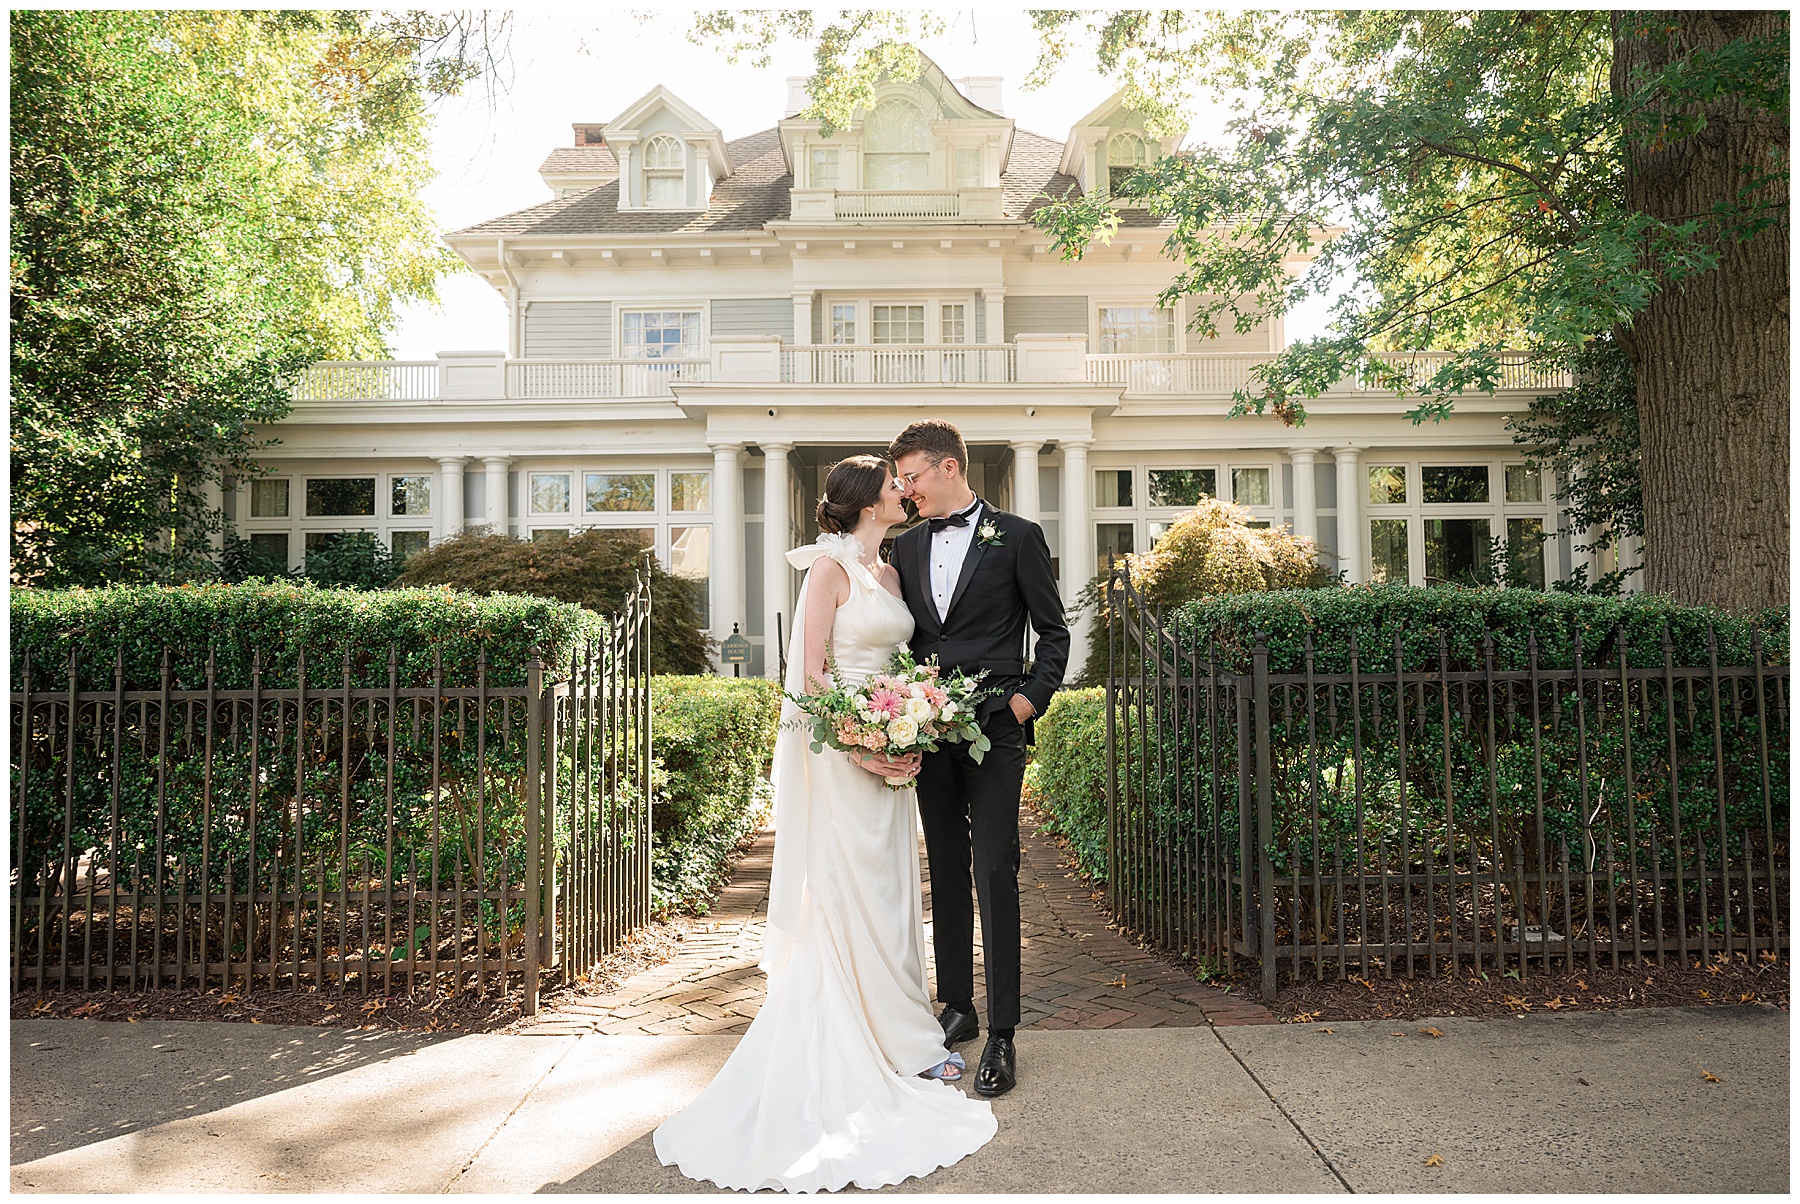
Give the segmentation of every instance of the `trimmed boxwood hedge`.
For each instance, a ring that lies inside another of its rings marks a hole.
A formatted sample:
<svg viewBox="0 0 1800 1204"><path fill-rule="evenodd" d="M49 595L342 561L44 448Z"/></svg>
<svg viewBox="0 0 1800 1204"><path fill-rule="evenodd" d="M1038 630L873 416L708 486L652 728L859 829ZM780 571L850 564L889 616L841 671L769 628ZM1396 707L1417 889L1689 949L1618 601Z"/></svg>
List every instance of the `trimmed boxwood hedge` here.
<svg viewBox="0 0 1800 1204"><path fill-rule="evenodd" d="M1212 644L1225 673L1248 673L1255 640L1265 639L1272 674L1302 672L1310 632L1315 673L1347 673L1354 635L1362 673L1392 673L1396 635L1407 672L1438 669L1441 631L1452 672L1482 668L1484 637L1492 636L1496 670L1527 669L1534 635L1540 668L1568 669L1575 635L1581 633L1584 665L1600 679L1617 672L1620 632L1632 667L1661 667L1665 626L1675 666L1706 666L1709 625L1720 666L1750 664L1754 631L1766 666L1789 663L1789 614L1785 607L1745 616L1677 604L1660 596L1599 597L1512 590L1370 586L1231 595L1199 600L1164 618L1188 646ZM1104 879L1106 838L1104 690L1060 691L1040 723L1026 788L1074 850L1084 871ZM1347 722L1334 737L1321 724L1311 757L1303 705L1272 724L1275 815L1270 851L1279 872L1312 858L1309 773L1319 773L1321 856L1328 859L1331 839L1355 832L1355 781ZM1531 740L1503 732L1496 750L1499 829L1504 850L1516 840L1530 853L1539 838L1579 842L1582 763L1571 717L1552 727L1549 696L1544 697L1546 727L1540 734L1546 801L1543 832L1535 826ZM1729 830L1762 831L1759 739L1753 707L1737 718L1727 709L1721 720ZM1490 833L1481 716L1463 726L1457 700L1449 736L1459 839L1481 841ZM1678 734L1684 833L1704 836L1715 859L1718 821L1713 736L1710 721ZM1430 689L1408 764L1407 811L1415 833L1442 825L1444 731ZM1667 842L1666 726L1655 689L1632 744L1633 772L1647 803L1634 809L1641 839L1654 825ZM1391 738L1377 738L1365 727L1362 800L1369 838L1393 834L1399 823L1398 764ZM1616 722L1589 726L1586 771L1597 800L1622 787L1623 753ZM1156 782L1152 773L1152 825L1168 834L1184 832L1191 821L1192 783ZM1789 752L1783 731L1770 740L1771 823L1778 838L1787 831ZM1159 763L1205 777L1210 764L1186 730L1166 735L1181 747ZM1220 752L1223 798L1236 800L1236 735L1225 729ZM1228 853L1236 849L1236 801L1220 817ZM1612 820L1623 836L1624 808ZM1572 691L1559 702L1572 713Z"/></svg>
<svg viewBox="0 0 1800 1204"><path fill-rule="evenodd" d="M81 682L112 685L116 655L122 648L127 688L153 688L159 681L163 648L169 648L178 689L204 686L209 649L216 653L219 682L248 687L256 654L260 652L264 686L287 689L295 684L300 653L305 650L309 681L341 683L344 654L350 653L354 687L386 686L389 647L398 651L402 686L429 684L435 657L440 657L447 681L474 682L479 654L487 650L490 686L521 686L532 646L541 649L548 679L560 678L577 647L606 638L607 619L577 606L537 597L497 595L481 597L441 587L361 592L288 582L51 590L15 589L10 597L13 679L17 683L27 652L37 681L66 683L70 651L77 652Z"/></svg>
<svg viewBox="0 0 1800 1204"><path fill-rule="evenodd" d="M754 678L736 679L707 676L658 676L652 682L652 744L657 763L653 815L653 885L655 909L704 912L723 879L729 856L768 815L771 801L767 773L780 715L781 691L775 682Z"/></svg>
<svg viewBox="0 0 1800 1204"><path fill-rule="evenodd" d="M1106 875L1106 792L1105 692L1103 688L1065 689L1054 695L1044 715L1036 721L1033 759L1025 774L1025 795L1046 817L1045 829L1062 835L1068 842L1082 871L1102 881Z"/></svg>

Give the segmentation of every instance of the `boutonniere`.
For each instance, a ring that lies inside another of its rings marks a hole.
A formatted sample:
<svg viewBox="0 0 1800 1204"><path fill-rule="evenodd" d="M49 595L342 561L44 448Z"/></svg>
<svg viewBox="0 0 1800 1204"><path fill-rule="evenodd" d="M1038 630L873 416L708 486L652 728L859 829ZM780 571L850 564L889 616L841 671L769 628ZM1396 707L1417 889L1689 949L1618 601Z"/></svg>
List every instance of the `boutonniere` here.
<svg viewBox="0 0 1800 1204"><path fill-rule="evenodd" d="M1003 546L1003 542L996 524L991 520L986 520L977 529L977 536L982 546Z"/></svg>

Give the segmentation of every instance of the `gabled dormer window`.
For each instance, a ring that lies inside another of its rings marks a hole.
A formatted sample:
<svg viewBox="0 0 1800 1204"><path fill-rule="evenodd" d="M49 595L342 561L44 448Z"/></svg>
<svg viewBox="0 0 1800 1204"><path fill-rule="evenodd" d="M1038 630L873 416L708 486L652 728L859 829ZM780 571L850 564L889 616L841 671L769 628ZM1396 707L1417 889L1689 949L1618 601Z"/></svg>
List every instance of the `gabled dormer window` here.
<svg viewBox="0 0 1800 1204"><path fill-rule="evenodd" d="M928 187L931 140L930 127L921 111L906 100L892 99L879 105L865 123L863 131L864 166L864 186L877 190L919 190Z"/></svg>
<svg viewBox="0 0 1800 1204"><path fill-rule="evenodd" d="M1108 175L1108 192L1115 197L1123 194L1125 183L1132 174L1147 165L1146 147L1142 139L1134 133L1122 132L1117 134L1109 141L1107 151Z"/></svg>
<svg viewBox="0 0 1800 1204"><path fill-rule="evenodd" d="M644 147L644 202L648 207L669 208L682 207L685 203L685 155L683 146L677 139L665 134L652 137Z"/></svg>

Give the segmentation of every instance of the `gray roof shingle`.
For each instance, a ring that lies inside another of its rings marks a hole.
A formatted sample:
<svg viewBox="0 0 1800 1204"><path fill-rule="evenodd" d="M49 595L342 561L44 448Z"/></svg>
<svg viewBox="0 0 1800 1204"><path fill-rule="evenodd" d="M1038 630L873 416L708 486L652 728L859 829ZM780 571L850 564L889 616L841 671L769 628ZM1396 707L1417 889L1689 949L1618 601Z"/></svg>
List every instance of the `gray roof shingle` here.
<svg viewBox="0 0 1800 1204"><path fill-rule="evenodd" d="M459 235L513 236L738 232L757 230L789 216L789 192L794 182L783 161L775 128L727 143L734 174L716 183L709 208L705 213L618 209L618 181L598 185L457 231ZM1058 171L1064 143L1020 128L1016 132L1007 171L1002 175L1003 213L1007 220L1028 219L1043 203L1044 193L1059 197L1071 191L1080 196L1078 181ZM597 151L611 164L613 156L602 147L566 147L554 149L542 170L602 170ZM1141 212L1125 211L1125 225L1160 224Z"/></svg>
<svg viewBox="0 0 1800 1204"><path fill-rule="evenodd" d="M610 148L600 145L571 146L554 148L539 169L540 173L618 172L618 164Z"/></svg>

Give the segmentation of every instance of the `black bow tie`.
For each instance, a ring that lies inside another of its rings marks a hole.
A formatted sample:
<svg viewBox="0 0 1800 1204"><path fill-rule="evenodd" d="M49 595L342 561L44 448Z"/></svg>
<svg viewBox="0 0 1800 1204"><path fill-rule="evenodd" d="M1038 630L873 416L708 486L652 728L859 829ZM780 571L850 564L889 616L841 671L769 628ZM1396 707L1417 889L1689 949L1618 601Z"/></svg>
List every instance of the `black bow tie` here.
<svg viewBox="0 0 1800 1204"><path fill-rule="evenodd" d="M979 507L981 503L979 499L964 510L947 517L936 517L928 519L928 526L931 534L936 534L948 527L968 527L972 515Z"/></svg>

